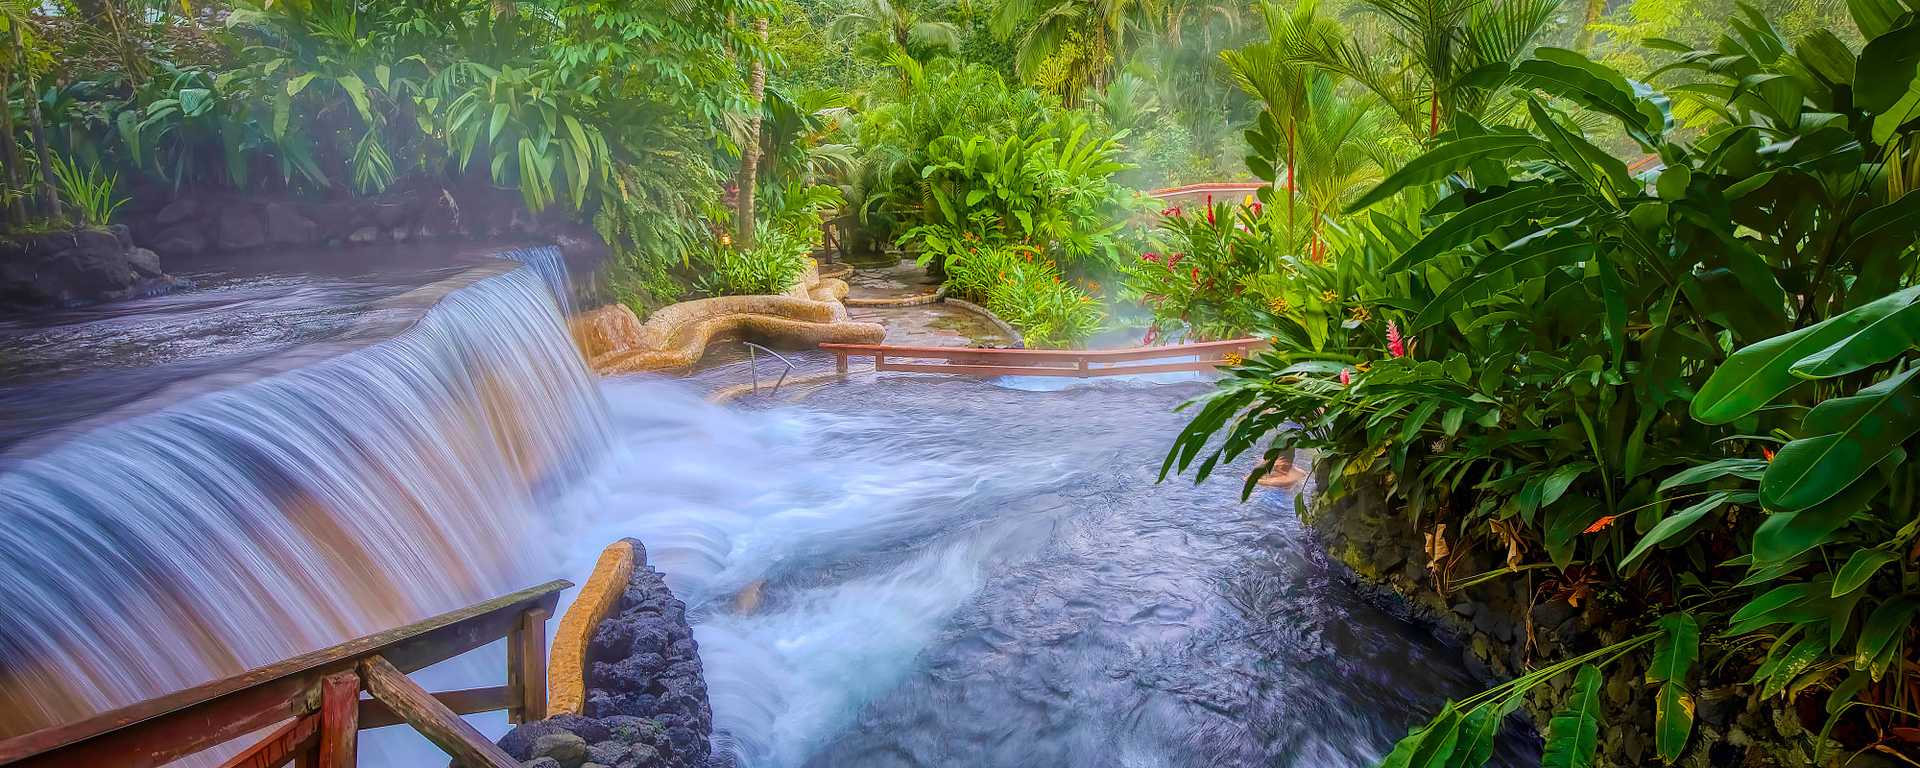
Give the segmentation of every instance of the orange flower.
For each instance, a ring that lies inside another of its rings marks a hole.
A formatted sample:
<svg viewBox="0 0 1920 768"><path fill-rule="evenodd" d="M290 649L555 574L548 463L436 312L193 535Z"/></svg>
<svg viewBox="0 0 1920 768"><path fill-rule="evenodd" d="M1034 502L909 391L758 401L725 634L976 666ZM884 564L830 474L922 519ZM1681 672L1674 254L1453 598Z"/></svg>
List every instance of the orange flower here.
<svg viewBox="0 0 1920 768"><path fill-rule="evenodd" d="M1770 449L1762 447L1763 458L1768 462L1771 463L1775 457L1776 452Z"/></svg>
<svg viewBox="0 0 1920 768"><path fill-rule="evenodd" d="M1584 530L1583 533L1588 534L1594 534L1602 531L1609 527L1614 523L1616 519L1623 515L1620 514L1605 516L1596 521Z"/></svg>

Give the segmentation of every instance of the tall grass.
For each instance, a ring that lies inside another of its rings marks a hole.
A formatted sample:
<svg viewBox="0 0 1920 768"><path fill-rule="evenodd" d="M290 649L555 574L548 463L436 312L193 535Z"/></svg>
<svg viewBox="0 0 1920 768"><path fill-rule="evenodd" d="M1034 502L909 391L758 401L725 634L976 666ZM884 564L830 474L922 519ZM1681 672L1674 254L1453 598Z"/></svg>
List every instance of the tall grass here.
<svg viewBox="0 0 1920 768"><path fill-rule="evenodd" d="M55 156L53 160L53 170L62 187L68 209L79 217L77 223L93 227L106 227L116 212L127 202L127 198L115 196L118 174L106 175L94 164L83 169L73 159Z"/></svg>

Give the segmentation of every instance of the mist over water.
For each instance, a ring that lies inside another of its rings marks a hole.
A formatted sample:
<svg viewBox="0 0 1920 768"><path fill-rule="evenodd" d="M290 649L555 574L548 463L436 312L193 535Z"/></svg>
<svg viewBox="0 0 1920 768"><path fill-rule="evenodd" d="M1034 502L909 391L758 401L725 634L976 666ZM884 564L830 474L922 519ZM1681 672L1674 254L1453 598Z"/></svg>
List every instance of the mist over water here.
<svg viewBox="0 0 1920 768"><path fill-rule="evenodd" d="M567 339L552 287L565 284L548 253L520 253L530 264L451 291L403 335L80 434L0 469L0 713L0 736L114 707L559 577L583 579L606 542L634 535L691 610L719 725L747 767L1368 765L1444 698L1477 690L1455 650L1363 602L1301 529L1284 494L1235 503L1233 483L1153 482L1168 440L1183 422L1170 408L1207 385L1110 382L1033 388L1026 382L871 377L726 407L705 403L697 384L642 378L593 381ZM494 647L420 673L430 689L498 684L504 656ZM362 740L368 765L418 765L443 759L404 729L383 729ZM491 735L505 730L499 714L474 718Z"/></svg>
<svg viewBox="0 0 1920 768"><path fill-rule="evenodd" d="M602 468L565 496L560 537L584 544L564 558L577 573L614 536L638 536L692 611L719 728L729 732L746 767L1370 765L1441 700L1479 689L1454 650L1366 603L1317 549L1293 515L1291 498L1275 493L1238 505L1233 484L1154 483L1168 437L1183 421L1169 409L1205 386L1102 383L1039 392L982 382L898 377L822 388L797 403L759 400L737 409L705 405L678 384L632 380L605 384L616 439ZM1526 752L1525 739L1514 738L1506 750Z"/></svg>

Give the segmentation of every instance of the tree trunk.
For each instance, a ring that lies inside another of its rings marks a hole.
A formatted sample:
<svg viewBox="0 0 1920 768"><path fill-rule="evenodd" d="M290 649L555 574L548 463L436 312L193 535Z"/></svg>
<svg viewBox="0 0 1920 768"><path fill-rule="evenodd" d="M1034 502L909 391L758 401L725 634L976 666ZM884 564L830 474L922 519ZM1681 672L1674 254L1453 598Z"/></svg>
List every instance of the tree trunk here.
<svg viewBox="0 0 1920 768"><path fill-rule="evenodd" d="M1575 50L1585 53L1590 50L1594 41L1596 31L1594 27L1605 10L1607 0L1587 0L1582 24L1575 43Z"/></svg>
<svg viewBox="0 0 1920 768"><path fill-rule="evenodd" d="M756 54L750 68L749 92L753 110L749 123L746 139L742 147L742 161L736 205L736 239L742 249L754 246L756 231L755 193L761 152L761 138L764 108L763 104L766 79L764 59ZM764 46L768 39L768 20L762 16L755 21L756 33Z"/></svg>
<svg viewBox="0 0 1920 768"><path fill-rule="evenodd" d="M24 166L24 159L20 154L11 113L10 103L5 99L11 84L10 68L11 62L0 62L0 152L4 153L0 158L5 164L4 175L0 175L0 185L4 185L7 190L22 192L21 196L13 199L7 207L7 221L14 226L23 226L27 220L24 192L24 185L19 172Z"/></svg>
<svg viewBox="0 0 1920 768"><path fill-rule="evenodd" d="M16 23L13 27L13 44L15 51L22 52L19 57L31 131L36 153L40 166L42 190L42 201L45 213L51 219L61 218L63 207L53 171L50 152L47 145L39 98L33 77L25 68L25 47L23 31Z"/></svg>

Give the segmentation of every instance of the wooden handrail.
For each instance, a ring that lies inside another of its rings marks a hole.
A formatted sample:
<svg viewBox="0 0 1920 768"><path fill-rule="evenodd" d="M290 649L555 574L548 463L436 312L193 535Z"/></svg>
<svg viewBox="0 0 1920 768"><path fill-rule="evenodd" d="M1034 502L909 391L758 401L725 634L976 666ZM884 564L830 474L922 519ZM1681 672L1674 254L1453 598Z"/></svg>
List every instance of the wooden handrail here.
<svg viewBox="0 0 1920 768"><path fill-rule="evenodd" d="M874 357L875 370L989 376L1017 375L1087 377L1212 370L1231 353L1243 357L1268 343L1263 339L1245 338L1192 344L1105 350L1052 350L823 343L818 347L836 355L838 372L846 373L850 357ZM1114 365L1118 363L1188 357L1194 360L1141 365ZM903 362L899 360L939 360L945 363Z"/></svg>
<svg viewBox="0 0 1920 768"><path fill-rule="evenodd" d="M321 721L324 680L359 674L369 663L404 675L504 638L532 644L526 633L539 634L537 645L544 645L544 617L552 614L560 593L573 583L556 580L484 602L80 720L0 741L0 766L63 768L75 766L120 766L142 768L163 764L292 719L290 723L230 762L235 765L276 766L312 750L329 723ZM443 703L453 697L467 711L505 709L532 714L545 712L544 664L537 680L521 671L505 689L476 689L500 698L482 701L472 700L476 690L424 695ZM387 706L374 711L420 726L390 700L380 699ZM344 708L357 716L362 706Z"/></svg>

